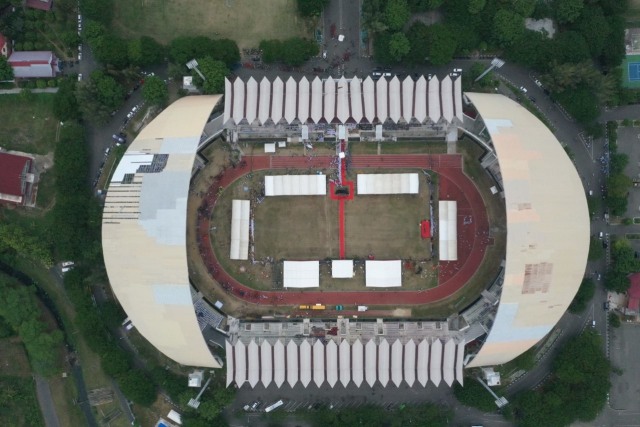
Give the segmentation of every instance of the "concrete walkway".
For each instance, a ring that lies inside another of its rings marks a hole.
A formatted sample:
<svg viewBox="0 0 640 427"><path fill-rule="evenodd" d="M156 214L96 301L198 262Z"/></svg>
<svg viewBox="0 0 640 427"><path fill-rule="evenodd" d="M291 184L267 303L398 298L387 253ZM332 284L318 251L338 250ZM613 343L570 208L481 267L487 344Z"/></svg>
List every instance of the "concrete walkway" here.
<svg viewBox="0 0 640 427"><path fill-rule="evenodd" d="M59 421L57 416L48 381L39 375L35 375L37 397L45 422L46 427L60 427Z"/></svg>
<svg viewBox="0 0 640 427"><path fill-rule="evenodd" d="M29 90L33 93L57 93L59 88L55 86L55 88L35 89L31 89ZM13 89L4 89L0 90L0 95L9 94L17 94L21 93L24 88L17 88Z"/></svg>

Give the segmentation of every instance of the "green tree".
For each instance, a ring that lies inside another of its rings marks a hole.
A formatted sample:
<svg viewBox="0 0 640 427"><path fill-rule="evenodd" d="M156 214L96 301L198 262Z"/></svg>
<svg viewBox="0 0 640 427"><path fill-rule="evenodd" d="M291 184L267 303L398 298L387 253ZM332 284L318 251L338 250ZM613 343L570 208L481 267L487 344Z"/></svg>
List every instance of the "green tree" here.
<svg viewBox="0 0 640 427"><path fill-rule="evenodd" d="M578 64L589 60L591 53L587 42L580 32L573 31L562 31L553 40L551 45L552 49L552 59L561 64L568 63Z"/></svg>
<svg viewBox="0 0 640 427"><path fill-rule="evenodd" d="M473 15L477 14L483 10L486 4L486 0L469 0L468 11L469 13Z"/></svg>
<svg viewBox="0 0 640 427"><path fill-rule="evenodd" d="M127 42L123 39L112 34L107 33L99 37L88 40L97 61L106 66L111 66L117 69L124 69L129 65L128 48Z"/></svg>
<svg viewBox="0 0 640 427"><path fill-rule="evenodd" d="M520 15L509 10L503 9L498 10L493 19L493 38L502 46L509 46L522 34L525 28L524 25L524 18Z"/></svg>
<svg viewBox="0 0 640 427"><path fill-rule="evenodd" d="M609 323L613 328L618 328L621 326L621 322L620 318L618 314L614 312L610 312L608 317Z"/></svg>
<svg viewBox="0 0 640 427"><path fill-rule="evenodd" d="M457 44L454 36L446 25L440 24L435 24L429 27L429 61L434 65L445 65L451 61L456 50Z"/></svg>
<svg viewBox="0 0 640 427"><path fill-rule="evenodd" d="M555 0L555 5L554 9L556 14L556 19L561 23L570 23L575 21L580 15L583 9L584 5L584 0Z"/></svg>
<svg viewBox="0 0 640 427"><path fill-rule="evenodd" d="M6 57L0 55L0 81L9 80L13 80L14 75L13 70Z"/></svg>
<svg viewBox="0 0 640 427"><path fill-rule="evenodd" d="M480 384L476 380L468 377L464 387L455 382L453 389L454 395L459 402L466 406L467 406L479 409L484 412L495 412L496 408L494 401L495 400L489 392Z"/></svg>
<svg viewBox="0 0 640 427"><path fill-rule="evenodd" d="M571 313L578 314L582 313L586 309L587 305L592 298L595 292L596 287L595 282L591 279L587 278L582 280L581 284L578 291L575 296L568 308ZM601 248L601 245L598 246Z"/></svg>
<svg viewBox="0 0 640 427"><path fill-rule="evenodd" d="M58 92L54 95L53 112L54 116L60 121L76 120L80 117L80 113L75 93L75 79L65 78L60 80Z"/></svg>
<svg viewBox="0 0 640 427"><path fill-rule="evenodd" d="M147 36L143 36L139 38L130 40L127 43L127 52L129 61L132 65L144 67L162 63L165 56L165 48L154 39Z"/></svg>
<svg viewBox="0 0 640 427"><path fill-rule="evenodd" d="M181 36L172 40L169 45L169 56L172 61L179 64L184 65L190 60L200 58L207 56L213 57L212 50L213 40L204 36Z"/></svg>
<svg viewBox="0 0 640 427"><path fill-rule="evenodd" d="M197 85L200 86L205 94L220 94L224 93L224 79L229 73L229 71L223 62L214 60L210 57L204 57L206 58L198 59L199 69L206 79L205 82L195 71L193 75Z"/></svg>
<svg viewBox="0 0 640 427"><path fill-rule="evenodd" d="M605 17L601 7L592 4L590 7L583 8L582 14L575 24L577 31L579 31L585 39L590 49L592 57L597 58L601 55L606 41L611 32L608 20Z"/></svg>
<svg viewBox="0 0 640 427"><path fill-rule="evenodd" d="M611 32L604 42L602 53L600 57L600 61L605 70L608 70L619 66L626 55L624 39L625 35L626 22L623 17L617 15L608 17L608 21Z"/></svg>
<svg viewBox="0 0 640 427"><path fill-rule="evenodd" d="M411 14L407 1L408 0L388 0L385 9L385 21L389 29L393 31L398 31L402 29L408 20Z"/></svg>
<svg viewBox="0 0 640 427"><path fill-rule="evenodd" d="M329 0L297 0L297 9L299 14L304 17L309 17L320 16L320 15L329 2Z"/></svg>
<svg viewBox="0 0 640 427"><path fill-rule="evenodd" d="M112 377L116 377L127 372L131 367L131 363L129 355L118 347L112 347L106 352L101 354L101 366L106 374Z"/></svg>
<svg viewBox="0 0 640 427"><path fill-rule="evenodd" d="M376 35L373 41L374 47L374 58L376 62L383 64L392 64L396 61L394 57L390 51L390 46L391 34L385 32Z"/></svg>
<svg viewBox="0 0 640 427"><path fill-rule="evenodd" d="M605 275L605 287L610 290L621 293L626 292L630 285L628 274L635 272L640 271L640 262L635 257L635 252L627 239L618 239L613 242L611 246L611 253L612 263Z"/></svg>
<svg viewBox="0 0 640 427"><path fill-rule="evenodd" d="M137 369L132 369L118 378L119 385L125 395L135 403L145 407L149 407L155 402L157 395L156 386L145 373Z"/></svg>
<svg viewBox="0 0 640 427"><path fill-rule="evenodd" d="M601 259L604 255L604 249L600 240L592 237L590 240L589 252L588 257L589 260L596 260Z"/></svg>
<svg viewBox="0 0 640 427"><path fill-rule="evenodd" d="M99 124L106 123L110 118L111 112L121 106L124 100L125 92L124 88L118 84L114 78L107 74L101 71L94 71L91 75L88 81L77 84L76 94L80 110L85 118Z"/></svg>
<svg viewBox="0 0 640 427"><path fill-rule="evenodd" d="M222 61L229 67L233 67L237 63L240 61L240 56L239 49L235 41L230 39L223 38L213 40L212 47L211 55L210 56L214 59Z"/></svg>
<svg viewBox="0 0 640 427"><path fill-rule="evenodd" d="M632 185L632 179L622 173L618 173L610 176L607 180L607 195L616 198L626 198L629 190Z"/></svg>
<svg viewBox="0 0 640 427"><path fill-rule="evenodd" d="M406 36L402 33L399 32L394 34L390 37L389 44L389 52L396 62L400 62L409 52L411 47L409 41Z"/></svg>
<svg viewBox="0 0 640 427"><path fill-rule="evenodd" d="M282 42L281 60L286 64L290 66L299 66L313 56L318 54L319 50L317 43L313 41L306 39L296 37L294 38L287 39Z"/></svg>
<svg viewBox="0 0 640 427"><path fill-rule="evenodd" d="M99 22L105 25L109 25L113 17L114 5L113 0L80 0L79 5L83 15L86 19Z"/></svg>
<svg viewBox="0 0 640 427"><path fill-rule="evenodd" d="M282 42L279 40L262 40L259 45L259 47L262 52L262 58L265 63L273 63L279 61L283 55L282 50L283 52Z"/></svg>
<svg viewBox="0 0 640 427"><path fill-rule="evenodd" d="M586 126L596 120L599 114L599 103L597 97L591 89L587 85L582 85L571 90L567 90L555 94L556 98L579 123Z"/></svg>
<svg viewBox="0 0 640 427"><path fill-rule="evenodd" d="M410 46L410 54L407 56L406 61L414 63L425 63L429 56L429 27L420 21L415 21L408 30L406 35Z"/></svg>
<svg viewBox="0 0 640 427"><path fill-rule="evenodd" d="M537 0L511 0L511 10L519 15L524 17L528 17L532 15L537 4Z"/></svg>
<svg viewBox="0 0 640 427"><path fill-rule="evenodd" d="M142 92L143 99L149 104L158 106L163 107L167 104L169 95L167 87L163 80L156 76L152 76L145 79Z"/></svg>
<svg viewBox="0 0 640 427"><path fill-rule="evenodd" d="M609 162L610 170L610 174L612 175L624 173L624 171L629 161L628 155L621 153L612 153L610 156L610 164Z"/></svg>

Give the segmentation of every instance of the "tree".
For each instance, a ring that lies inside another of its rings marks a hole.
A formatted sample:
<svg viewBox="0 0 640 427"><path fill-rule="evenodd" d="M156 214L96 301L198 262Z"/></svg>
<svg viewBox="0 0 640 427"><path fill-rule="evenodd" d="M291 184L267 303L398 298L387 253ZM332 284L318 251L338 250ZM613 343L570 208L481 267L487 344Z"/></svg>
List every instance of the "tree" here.
<svg viewBox="0 0 640 427"><path fill-rule="evenodd" d="M483 10L486 4L486 0L469 0L468 11L469 13L473 15L477 14Z"/></svg>
<svg viewBox="0 0 640 427"><path fill-rule="evenodd" d="M547 71L553 65L549 60L549 53L552 49L554 41L549 39L543 34L539 32L530 30L525 30L514 42L509 48L506 54L508 58L516 62L532 68L539 71Z"/></svg>
<svg viewBox="0 0 640 427"><path fill-rule="evenodd" d="M106 352L101 355L101 366L106 374L112 377L116 377L127 372L131 367L131 362L128 354L118 347L112 347Z"/></svg>
<svg viewBox="0 0 640 427"><path fill-rule="evenodd" d="M101 71L94 71L87 82L78 83L76 93L80 110L85 118L96 123L106 123L110 118L111 112L119 108L124 100L125 93L124 88L117 83L114 78Z"/></svg>
<svg viewBox="0 0 640 427"><path fill-rule="evenodd" d="M135 403L142 405L140 406L148 407L156 401L157 393L156 386L146 374L137 369L132 369L118 378L119 385L125 395Z"/></svg>
<svg viewBox="0 0 640 427"><path fill-rule="evenodd" d="M604 44L600 58L600 62L607 71L620 65L626 54L624 41L625 27L625 20L620 16L612 16L608 17L609 27L611 31L610 35L605 39Z"/></svg>
<svg viewBox="0 0 640 427"><path fill-rule="evenodd" d="M206 80L204 82L198 74L194 72L193 75L198 86L200 86L205 94L219 94L224 93L224 79L230 73L223 62L214 60L210 57L207 57L198 59L199 67L200 72L205 76Z"/></svg>
<svg viewBox="0 0 640 427"><path fill-rule="evenodd" d="M106 66L111 66L119 70L127 67L129 63L128 50L128 45L125 40L112 34L107 33L101 36L89 40L90 46L97 61Z"/></svg>
<svg viewBox="0 0 640 427"><path fill-rule="evenodd" d="M589 87L585 85L581 85L574 89L561 92L555 94L556 98L579 123L586 126L596 120L599 114L599 105L597 97Z"/></svg>
<svg viewBox="0 0 640 427"><path fill-rule="evenodd" d="M479 383L475 379L467 378L464 387L455 382L453 389L454 395L459 402L466 406L467 406L479 409L484 412L495 412L496 408L492 395Z"/></svg>
<svg viewBox="0 0 640 427"><path fill-rule="evenodd" d="M54 95L53 112L54 116L60 121L64 122L70 120L75 120L80 117L80 113L75 93L75 79L66 78L60 80L58 92Z"/></svg>
<svg viewBox="0 0 640 427"><path fill-rule="evenodd" d="M398 31L402 29L408 20L411 14L407 1L408 0L388 0L385 9L385 21L389 29L393 31Z"/></svg>
<svg viewBox="0 0 640 427"><path fill-rule="evenodd" d="M149 104L161 107L163 107L167 104L169 95L167 87L163 80L156 76L152 76L145 79L142 92L143 99Z"/></svg>
<svg viewBox="0 0 640 427"><path fill-rule="evenodd" d="M600 240L592 237L590 240L589 252L588 257L589 260L597 260L603 257L604 255L604 249Z"/></svg>
<svg viewBox="0 0 640 427"><path fill-rule="evenodd" d="M446 25L442 24L435 24L430 26L428 31L429 37L429 61L434 65L445 65L451 61L456 50L457 44L454 36Z"/></svg>
<svg viewBox="0 0 640 427"><path fill-rule="evenodd" d="M587 42L580 32L572 31L565 31L559 33L553 40L551 44L552 49L552 59L550 59L562 64L567 63L581 63L589 60L591 54Z"/></svg>
<svg viewBox="0 0 640 427"><path fill-rule="evenodd" d="M443 4L444 0L408 0L408 4L409 8L412 13L418 13L425 12L431 10L437 9L439 7Z"/></svg>
<svg viewBox="0 0 640 427"><path fill-rule="evenodd" d="M610 290L621 293L626 292L630 285L628 277L629 274L640 270L640 262L635 257L635 252L627 239L620 239L613 242L611 246L611 254L612 262L610 268L605 275L605 287Z"/></svg>
<svg viewBox="0 0 640 427"><path fill-rule="evenodd" d="M608 317L609 323L613 328L618 328L621 326L621 322L620 318L618 314L614 312L610 312Z"/></svg>
<svg viewBox="0 0 640 427"><path fill-rule="evenodd" d="M262 52L262 58L265 63L273 63L279 61L282 56L282 42L279 40L263 40L259 43L259 47Z"/></svg>
<svg viewBox="0 0 640 427"><path fill-rule="evenodd" d="M286 64L290 66L300 66L311 57L318 54L319 50L317 43L310 40L297 37L287 39L282 42L281 60Z"/></svg>
<svg viewBox="0 0 640 427"><path fill-rule="evenodd" d="M9 80L13 80L14 76L13 70L6 57L1 55L0 56L0 81Z"/></svg>
<svg viewBox="0 0 640 427"><path fill-rule="evenodd" d="M415 21L408 30L406 35L410 46L410 55L407 56L406 61L414 63L422 63L426 61L429 55L429 27L420 21Z"/></svg>
<svg viewBox="0 0 640 427"><path fill-rule="evenodd" d="M306 17L311 17L320 16L320 15L329 2L329 0L297 0L297 6L298 12L301 16Z"/></svg>
<svg viewBox="0 0 640 427"><path fill-rule="evenodd" d="M600 56L603 50L605 43L611 32L608 20L605 17L601 7L592 4L590 7L584 8L580 17L576 22L576 28L584 37L590 49L592 57L597 58Z"/></svg>
<svg viewBox="0 0 640 427"><path fill-rule="evenodd" d="M537 4L537 0L511 0L511 10L519 15L524 17L528 17L532 15Z"/></svg>
<svg viewBox="0 0 640 427"><path fill-rule="evenodd" d="M132 65L144 67L161 63L164 59L165 55L165 48L154 39L147 36L142 36L142 37L128 41L127 52L129 61Z"/></svg>
<svg viewBox="0 0 640 427"><path fill-rule="evenodd" d="M392 64L396 61L394 57L390 51L390 46L391 34L385 32L376 35L373 42L374 46L374 58L376 62L383 64Z"/></svg>
<svg viewBox="0 0 640 427"><path fill-rule="evenodd" d="M172 40L169 45L169 56L172 61L179 64L184 65L190 60L207 56L213 57L212 50L213 41L207 37L203 36L181 36Z"/></svg>
<svg viewBox="0 0 640 427"><path fill-rule="evenodd" d="M554 10L555 8L556 18L559 23L570 23L575 21L580 15L584 6L584 0L556 0Z"/></svg>
<svg viewBox="0 0 640 427"><path fill-rule="evenodd" d="M114 6L113 0L80 0L80 8L84 17L88 20L96 21L106 25L110 24L113 16Z"/></svg>
<svg viewBox="0 0 640 427"><path fill-rule="evenodd" d="M235 392L233 389L224 387L218 387L208 394L202 402L199 408L199 412L202 417L208 420L213 421L221 414L222 410L232 402L235 397Z"/></svg>
<svg viewBox="0 0 640 427"><path fill-rule="evenodd" d="M571 313L578 314L582 313L586 308L588 303L592 298L595 292L596 285L592 279L583 279L577 293L568 308Z"/></svg>
<svg viewBox="0 0 640 427"><path fill-rule="evenodd" d="M524 32L524 18L520 15L511 11L503 9L500 9L495 15L493 19L493 38L502 46L509 46Z"/></svg>
<svg viewBox="0 0 640 427"><path fill-rule="evenodd" d="M610 168L610 174L612 175L624 173L624 171L629 161L628 155L623 153L612 153L610 156L610 160L609 164Z"/></svg>
<svg viewBox="0 0 640 427"><path fill-rule="evenodd" d="M410 51L410 45L409 41L406 36L402 33L399 32L394 34L390 37L389 44L389 52L396 62L400 62Z"/></svg>
<svg viewBox="0 0 640 427"><path fill-rule="evenodd" d="M230 39L223 38L214 40L211 47L212 49L210 56L214 59L222 61L228 66L226 67L232 67L240 61L240 54L239 49L235 41Z"/></svg>

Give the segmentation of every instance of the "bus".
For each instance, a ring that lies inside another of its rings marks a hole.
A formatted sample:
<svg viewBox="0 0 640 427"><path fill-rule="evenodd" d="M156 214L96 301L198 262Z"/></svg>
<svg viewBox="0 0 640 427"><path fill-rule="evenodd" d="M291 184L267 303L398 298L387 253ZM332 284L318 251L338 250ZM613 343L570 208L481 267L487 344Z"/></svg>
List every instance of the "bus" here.
<svg viewBox="0 0 640 427"><path fill-rule="evenodd" d="M325 306L318 303L318 304L313 305L311 308L313 310L325 310L326 308Z"/></svg>
<svg viewBox="0 0 640 427"><path fill-rule="evenodd" d="M273 411L284 405L284 404L283 400L280 400L265 408L265 412L267 412L268 413Z"/></svg>

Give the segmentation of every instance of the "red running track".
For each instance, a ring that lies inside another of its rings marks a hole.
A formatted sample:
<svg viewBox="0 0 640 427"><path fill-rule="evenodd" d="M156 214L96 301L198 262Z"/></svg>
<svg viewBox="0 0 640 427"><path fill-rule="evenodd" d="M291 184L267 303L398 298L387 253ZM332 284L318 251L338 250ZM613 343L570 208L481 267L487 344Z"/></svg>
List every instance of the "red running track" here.
<svg viewBox="0 0 640 427"><path fill-rule="evenodd" d="M458 155L443 155L372 155L352 156L352 169L375 168L416 168L433 170L439 174L439 192L441 200L456 200L458 207L458 262L439 262L439 284L435 288L419 291L360 291L338 292L308 291L258 291L241 284L221 267L212 248L209 234L211 214L215 205L220 189L226 187L240 177L254 170L275 169L317 170L330 168L331 156L306 157L300 156L250 156L237 168L225 170L215 178L198 211L198 225L197 238L201 256L211 276L229 293L250 303L274 305L329 304L394 305L424 304L439 301L450 296L462 288L474 274L482 261L489 241L489 225L483 200L474 184L462 171L462 157Z"/></svg>

